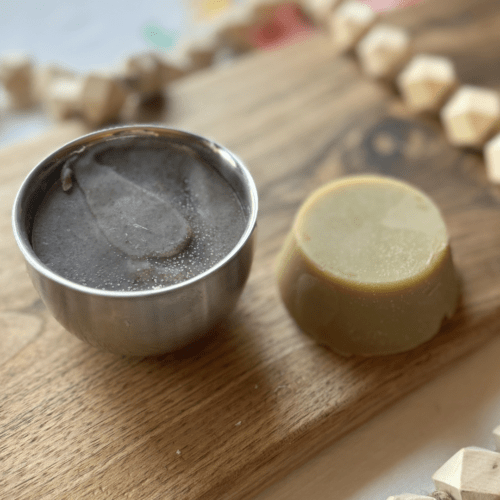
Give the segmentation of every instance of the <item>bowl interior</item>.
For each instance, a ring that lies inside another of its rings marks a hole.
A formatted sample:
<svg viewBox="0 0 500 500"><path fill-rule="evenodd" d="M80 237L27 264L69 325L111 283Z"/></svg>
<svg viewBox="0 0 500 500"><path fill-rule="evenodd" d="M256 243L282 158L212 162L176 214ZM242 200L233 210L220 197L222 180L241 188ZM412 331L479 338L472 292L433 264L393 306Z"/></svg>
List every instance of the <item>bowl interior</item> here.
<svg viewBox="0 0 500 500"><path fill-rule="evenodd" d="M258 204L256 187L250 174L240 160L225 148L203 137L178 130L152 126L131 126L103 130L82 137L63 146L37 165L24 181L16 198L13 211L13 224L16 240L28 263L40 273L47 277L64 285L97 294L114 295L155 294L158 290L126 291L104 290L85 286L66 279L50 269L39 259L32 246L32 237L35 214L47 193L56 182L60 182L61 169L69 156L85 147L105 141L130 137L136 138L143 136L149 139L156 137L180 148L186 150L186 154L195 155L201 162L209 165L219 173L231 187L240 203L245 217L245 227L237 243L227 255L207 270L191 278L176 284L164 287L160 290L174 289L200 279L213 272L235 256L249 238L256 224Z"/></svg>

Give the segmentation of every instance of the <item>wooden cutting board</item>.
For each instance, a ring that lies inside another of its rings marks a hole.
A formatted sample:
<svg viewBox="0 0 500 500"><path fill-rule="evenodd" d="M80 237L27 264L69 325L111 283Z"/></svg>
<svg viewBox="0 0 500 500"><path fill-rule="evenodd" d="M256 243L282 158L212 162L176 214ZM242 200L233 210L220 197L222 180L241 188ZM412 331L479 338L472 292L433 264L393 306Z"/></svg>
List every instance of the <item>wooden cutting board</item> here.
<svg viewBox="0 0 500 500"><path fill-rule="evenodd" d="M500 189L487 183L481 156L447 146L437 120L412 118L391 89L363 78L353 58L337 56L326 36L317 36L277 52L247 56L231 67L198 74L173 86L168 124L210 136L242 157L255 177L261 198L256 258L248 284L235 312L203 341L180 352L156 358L127 358L96 351L65 332L48 314L29 281L10 230L10 212L15 194L26 173L45 155L85 131L77 124L66 124L35 140L0 151L0 497L11 499L107 498L160 499L199 499L248 498L446 367L490 339L500 328ZM280 301L273 274L274 261L297 208L312 189L340 175L369 171L405 178L429 193L441 208L450 231L455 260L463 280L463 299L458 312L434 340L407 354L371 359L338 357L305 337L290 319ZM468 1L438 0L392 14L387 18L411 30L417 51L428 51L453 57L463 81L498 88L500 51L500 1L475 0L473 9Z"/></svg>

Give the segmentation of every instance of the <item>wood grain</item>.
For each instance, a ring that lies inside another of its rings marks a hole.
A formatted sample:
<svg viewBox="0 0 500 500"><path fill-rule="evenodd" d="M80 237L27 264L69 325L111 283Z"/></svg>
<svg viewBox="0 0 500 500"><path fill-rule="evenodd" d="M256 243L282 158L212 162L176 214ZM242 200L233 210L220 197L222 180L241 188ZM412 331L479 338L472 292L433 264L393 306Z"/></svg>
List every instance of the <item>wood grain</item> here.
<svg viewBox="0 0 500 500"><path fill-rule="evenodd" d="M0 330L0 497L12 499L96 498L173 499L248 498L456 360L490 339L500 327L500 190L488 184L480 157L448 146L435 119L415 120L405 110L390 89L362 78L353 59L337 56L327 37L321 35L277 52L247 56L228 69L202 72L171 87L172 110L166 123L209 136L230 148L244 160L256 179L260 196L258 246L250 280L235 312L203 341L180 352L155 358L126 358L96 351L69 335L46 312L29 281L10 229L10 211L16 190L27 172L49 152L84 131L76 123L61 127L35 141L0 151ZM374 359L341 358L314 344L298 330L281 305L273 274L274 259L299 205L313 188L340 175L370 171L405 178L429 193L442 209L450 232L455 260L463 280L463 300L458 312L435 339L411 353ZM456 56L458 71L464 80L496 86L500 73L496 66L500 50L498 1L476 0L474 9L460 0L440 0L389 15L392 21L410 29L418 49ZM471 48L463 44L463 33L472 38Z"/></svg>

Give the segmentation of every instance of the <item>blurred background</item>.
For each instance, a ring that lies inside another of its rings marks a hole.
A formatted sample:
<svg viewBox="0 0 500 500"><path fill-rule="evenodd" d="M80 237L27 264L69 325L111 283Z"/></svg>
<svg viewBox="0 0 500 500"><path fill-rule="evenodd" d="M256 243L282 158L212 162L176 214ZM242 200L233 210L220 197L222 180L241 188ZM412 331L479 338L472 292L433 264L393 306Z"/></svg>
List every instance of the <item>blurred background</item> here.
<svg viewBox="0 0 500 500"><path fill-rule="evenodd" d="M0 3L0 147L38 134L61 120L81 116L93 128L119 122L158 121L164 101L162 94L170 81L213 65L230 64L236 57L251 50L274 50L325 27L323 15L336 2L332 0L302 0L295 2L285 2L254 0L143 0L139 2L63 1L5 0ZM85 79L91 73L112 78L125 88L123 103L90 119L79 109L82 93L97 95L113 91L108 81L93 82L92 90L85 90ZM374 10L384 10L411 3L416 0L366 0ZM21 96L16 104L10 94L17 91L32 93L31 97ZM151 85L158 73L160 81Z"/></svg>
<svg viewBox="0 0 500 500"><path fill-rule="evenodd" d="M189 62L190 52L204 48L210 53L215 47L214 37L221 28L245 24L248 28L253 21L252 15L257 3L250 0L164 0L144 0L140 2L106 2L91 0L85 2L52 0L44 2L32 0L0 2L0 60L30 58L33 81L42 68L65 68L72 75L84 76L90 72L119 72L126 64L127 58L140 54L153 53L165 60L170 60L184 70L191 70ZM24 139L43 130L61 117L50 111L50 104L46 103L54 96L37 97L28 105L17 106L12 104L6 91L4 77L0 92L0 146ZM199 61L197 67L205 67L211 65L216 57L205 53L205 61ZM224 62L231 60L231 51L225 50Z"/></svg>

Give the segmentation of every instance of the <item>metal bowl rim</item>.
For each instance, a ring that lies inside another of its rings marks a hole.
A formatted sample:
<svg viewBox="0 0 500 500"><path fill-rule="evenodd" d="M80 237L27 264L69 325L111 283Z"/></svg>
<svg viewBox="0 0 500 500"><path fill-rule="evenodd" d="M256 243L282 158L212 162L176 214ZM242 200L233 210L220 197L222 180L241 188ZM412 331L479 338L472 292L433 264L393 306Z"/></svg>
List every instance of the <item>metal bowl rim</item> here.
<svg viewBox="0 0 500 500"><path fill-rule="evenodd" d="M176 291L187 287L206 278L215 273L235 257L250 239L256 226L258 210L258 195L255 183L250 173L244 164L235 154L211 139L180 129L155 125L129 125L106 128L89 133L70 141L54 151L38 163L28 174L21 185L15 199L12 214L12 224L15 240L28 264L36 271L50 280L62 286L84 294L120 299L136 297L141 298L152 297ZM23 226L21 208L28 187L44 166L64 151L74 149L79 145L91 143L93 138L96 142L101 136L112 138L122 131L131 133L135 131L144 133L145 135L157 132L161 135L180 134L205 145L211 149L216 148L226 154L242 172L245 184L249 192L249 217L244 231L237 243L229 253L212 267L188 280L161 288L136 291L118 291L106 290L84 286L67 279L61 276L42 263L34 252L26 234L20 229Z"/></svg>

